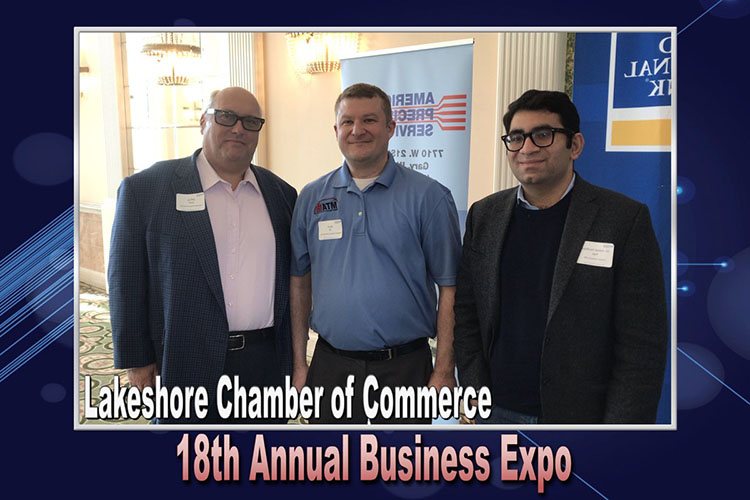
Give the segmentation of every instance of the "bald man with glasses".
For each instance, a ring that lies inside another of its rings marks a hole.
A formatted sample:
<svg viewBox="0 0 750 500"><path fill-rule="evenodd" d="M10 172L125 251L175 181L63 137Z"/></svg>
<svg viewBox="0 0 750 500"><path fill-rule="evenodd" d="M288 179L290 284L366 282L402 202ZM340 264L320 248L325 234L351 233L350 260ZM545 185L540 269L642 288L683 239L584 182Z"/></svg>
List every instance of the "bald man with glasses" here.
<svg viewBox="0 0 750 500"><path fill-rule="evenodd" d="M283 386L283 375L291 375L292 361L289 307L290 223L297 191L270 171L251 163L264 122L259 103L251 93L237 86L212 93L208 107L199 121L204 145L188 158L159 162L147 169L124 179L119 189L109 263L110 308L116 367L128 369L129 384L139 387L154 386L157 375L165 387L204 387L209 394L208 417L164 421L206 423L280 423L277 419L249 420L232 415L223 419L216 410L217 385L221 375L238 376L242 386Z"/></svg>

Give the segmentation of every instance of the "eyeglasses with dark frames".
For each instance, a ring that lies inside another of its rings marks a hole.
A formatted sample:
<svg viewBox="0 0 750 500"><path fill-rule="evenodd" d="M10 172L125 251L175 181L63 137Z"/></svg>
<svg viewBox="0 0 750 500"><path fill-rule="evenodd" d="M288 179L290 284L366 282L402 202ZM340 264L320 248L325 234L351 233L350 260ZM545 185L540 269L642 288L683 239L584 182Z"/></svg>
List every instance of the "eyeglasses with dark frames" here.
<svg viewBox="0 0 750 500"><path fill-rule="evenodd" d="M567 147L570 147L570 140L575 133L568 129L562 128L542 127L533 130L527 133L519 132L513 132L509 134L501 136L501 139L508 151L515 152L522 149L527 138L531 138L532 143L538 147L542 148L551 146L554 141L555 133L559 132L566 135L569 143Z"/></svg>
<svg viewBox="0 0 750 500"><path fill-rule="evenodd" d="M265 122L264 118L257 117L252 115L240 116L231 111L212 108L206 109L206 114L213 114L215 122L220 125L228 127L234 126L238 120L240 120L244 129L248 131L256 132L261 130Z"/></svg>

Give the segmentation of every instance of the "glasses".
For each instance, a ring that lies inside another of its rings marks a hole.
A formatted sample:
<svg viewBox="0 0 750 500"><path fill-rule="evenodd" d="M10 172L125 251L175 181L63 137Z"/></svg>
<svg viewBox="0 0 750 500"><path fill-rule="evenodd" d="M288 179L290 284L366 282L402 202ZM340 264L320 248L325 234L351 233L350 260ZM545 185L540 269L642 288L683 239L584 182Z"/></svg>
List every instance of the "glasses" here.
<svg viewBox="0 0 750 500"><path fill-rule="evenodd" d="M234 126L238 120L240 120L245 130L255 132L260 131L265 121L264 119L250 115L246 116L239 116L233 112L219 109L210 108L206 110L206 114L213 114L215 122L220 125L230 127Z"/></svg>
<svg viewBox="0 0 750 500"><path fill-rule="evenodd" d="M501 136L501 139L505 145L506 149L511 152L515 152L521 150L525 143L526 139L530 137L534 145L541 148L548 147L552 145L554 141L555 133L558 132L565 134L570 139L575 133L570 130L563 128L554 128L546 127L544 128L538 128L528 133L516 132Z"/></svg>

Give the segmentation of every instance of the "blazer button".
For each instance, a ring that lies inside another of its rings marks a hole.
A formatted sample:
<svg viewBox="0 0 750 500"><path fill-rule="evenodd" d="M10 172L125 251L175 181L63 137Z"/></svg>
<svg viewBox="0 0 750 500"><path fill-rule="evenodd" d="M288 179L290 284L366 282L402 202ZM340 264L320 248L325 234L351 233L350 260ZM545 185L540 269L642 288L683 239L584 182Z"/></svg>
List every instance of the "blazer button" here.
<svg viewBox="0 0 750 500"><path fill-rule="evenodd" d="M548 377L544 377L542 380L542 386L548 386L550 381L550 378Z"/></svg>

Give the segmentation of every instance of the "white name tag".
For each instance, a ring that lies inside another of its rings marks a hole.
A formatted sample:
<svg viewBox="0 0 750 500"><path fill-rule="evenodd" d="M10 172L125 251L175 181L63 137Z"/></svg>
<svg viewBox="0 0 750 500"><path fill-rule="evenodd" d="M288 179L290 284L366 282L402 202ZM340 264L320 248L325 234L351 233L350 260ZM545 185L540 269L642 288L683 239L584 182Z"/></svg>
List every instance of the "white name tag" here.
<svg viewBox="0 0 750 500"><path fill-rule="evenodd" d="M340 219L331 220L319 221L318 228L319 236L319 240L341 239L343 234L342 220Z"/></svg>
<svg viewBox="0 0 750 500"><path fill-rule="evenodd" d="M614 244L610 243L589 241L585 241L578 258L577 263L592 266L610 268L612 267L614 252Z"/></svg>
<svg viewBox="0 0 750 500"><path fill-rule="evenodd" d="M188 212L205 210L205 194L201 191L200 193L186 194L177 193L176 198L176 209L179 211L184 211Z"/></svg>

